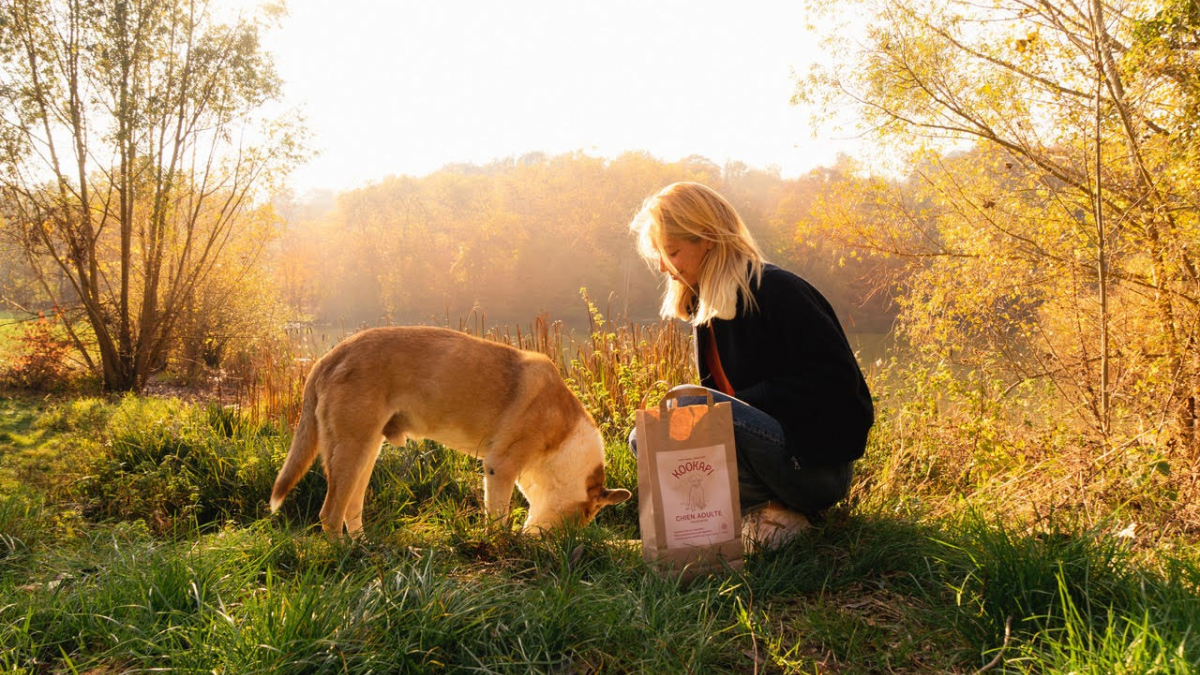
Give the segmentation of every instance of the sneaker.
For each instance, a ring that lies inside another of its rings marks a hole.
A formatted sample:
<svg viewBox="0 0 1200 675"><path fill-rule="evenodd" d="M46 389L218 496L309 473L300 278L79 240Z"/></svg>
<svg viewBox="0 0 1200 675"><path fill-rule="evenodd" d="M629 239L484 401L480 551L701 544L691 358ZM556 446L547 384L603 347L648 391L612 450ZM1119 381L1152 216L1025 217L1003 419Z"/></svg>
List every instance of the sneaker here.
<svg viewBox="0 0 1200 675"><path fill-rule="evenodd" d="M789 509L777 502L773 501L743 516L742 536L744 547L747 552L777 549L791 540L800 532L810 528L810 522L804 514Z"/></svg>

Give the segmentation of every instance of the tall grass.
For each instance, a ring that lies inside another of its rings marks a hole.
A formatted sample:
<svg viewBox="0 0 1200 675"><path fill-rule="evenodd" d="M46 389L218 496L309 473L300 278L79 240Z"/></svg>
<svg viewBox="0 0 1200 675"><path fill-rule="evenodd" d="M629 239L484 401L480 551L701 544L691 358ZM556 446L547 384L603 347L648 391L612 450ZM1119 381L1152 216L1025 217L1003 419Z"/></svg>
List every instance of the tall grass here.
<svg viewBox="0 0 1200 675"><path fill-rule="evenodd" d="M978 645L1007 644L1006 634L1019 636L1008 664L1014 673L1192 673L1200 671L1200 636L1193 630L1200 615L1200 576L1195 554L1161 556L1162 569L1152 570L1139 563L1128 541L1107 533L1062 526L1052 518L1050 524L1036 532L1019 534L1001 524L972 516L959 532L960 542L950 546L955 553L942 561L962 580L955 592L963 611L961 626L963 635Z"/></svg>
<svg viewBox="0 0 1200 675"><path fill-rule="evenodd" d="M589 311L588 335L576 339L563 323L540 315L528 326L488 326L482 314L457 322L457 331L548 355L556 364L568 385L590 411L607 438L616 439L631 428L636 408L655 404L671 386L695 381L696 375L690 347L691 333L675 321L651 325L612 322L583 294ZM304 380L316 359L347 335L343 330L339 339L303 330L293 331L291 341L259 345L258 350L243 357L233 378L239 384L235 394L244 417L253 424L276 423L293 426L299 417Z"/></svg>
<svg viewBox="0 0 1200 675"><path fill-rule="evenodd" d="M232 397L238 407L241 418L251 424L278 424L289 427L294 426L300 415L304 382L316 359L333 346L324 336L303 328L290 328L283 339L257 342L248 350L239 354L230 366L228 379L232 384Z"/></svg>
<svg viewBox="0 0 1200 675"><path fill-rule="evenodd" d="M202 406L185 404L177 400L127 398L117 407L107 424L104 448L82 459L82 472L72 491L88 517L103 520L141 520L157 533L219 522L246 522L264 516L263 494L268 494L284 452L282 430L275 426L250 424L241 420L234 411L215 404Z"/></svg>
<svg viewBox="0 0 1200 675"><path fill-rule="evenodd" d="M590 323L589 336L577 346L574 357L561 368L567 380L588 409L592 411L606 437L621 439L633 427L636 409L656 405L671 386L695 382L697 377L691 354L691 334L677 322L666 322L649 326L637 324L613 324L588 300Z"/></svg>

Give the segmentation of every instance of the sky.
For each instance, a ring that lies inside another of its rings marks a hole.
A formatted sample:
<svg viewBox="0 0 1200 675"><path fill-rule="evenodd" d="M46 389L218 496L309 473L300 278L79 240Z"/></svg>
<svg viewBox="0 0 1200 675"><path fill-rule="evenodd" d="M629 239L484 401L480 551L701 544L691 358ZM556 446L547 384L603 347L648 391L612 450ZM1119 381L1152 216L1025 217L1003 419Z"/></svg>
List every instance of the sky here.
<svg viewBox="0 0 1200 675"><path fill-rule="evenodd" d="M451 163L482 163L536 152L552 155L576 151L608 159L629 151L644 151L665 162L699 154L721 165L736 160L757 168L776 168L788 178L834 162L839 151L854 154L853 139L827 134L814 140L807 112L790 104L796 78L820 55L817 39L808 29L801 0L473 0L289 0L287 17L263 39L284 81L283 107L298 109L305 118L317 156L291 176L295 190L356 188L393 175L423 176Z"/></svg>

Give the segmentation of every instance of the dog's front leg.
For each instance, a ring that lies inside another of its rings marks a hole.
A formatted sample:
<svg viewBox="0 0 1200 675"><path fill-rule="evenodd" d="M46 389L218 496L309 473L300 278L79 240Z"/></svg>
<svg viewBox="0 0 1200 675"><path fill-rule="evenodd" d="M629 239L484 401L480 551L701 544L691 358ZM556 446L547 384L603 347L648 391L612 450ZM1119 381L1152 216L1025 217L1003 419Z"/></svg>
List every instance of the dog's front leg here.
<svg viewBox="0 0 1200 675"><path fill-rule="evenodd" d="M516 484L517 472L502 462L494 462L489 458L484 460L484 490L485 508L490 518L498 520L507 526L510 521L510 509L513 490Z"/></svg>

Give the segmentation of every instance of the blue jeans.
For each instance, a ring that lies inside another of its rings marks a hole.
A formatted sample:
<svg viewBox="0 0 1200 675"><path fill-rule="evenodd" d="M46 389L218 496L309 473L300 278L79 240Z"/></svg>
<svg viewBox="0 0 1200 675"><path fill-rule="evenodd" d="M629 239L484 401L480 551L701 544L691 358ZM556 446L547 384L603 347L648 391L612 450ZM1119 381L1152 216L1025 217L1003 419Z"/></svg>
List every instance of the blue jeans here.
<svg viewBox="0 0 1200 675"><path fill-rule="evenodd" d="M738 470L740 505L744 513L770 501L778 501L793 510L812 515L833 505L848 493L852 476L852 463L814 464L802 463L787 450L782 427L774 418L742 401L715 390L711 390L714 401L731 403ZM705 396L684 395L678 398L678 404L682 406L706 403ZM637 453L637 428L629 434L629 446L635 457Z"/></svg>

